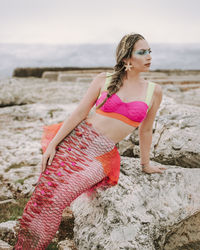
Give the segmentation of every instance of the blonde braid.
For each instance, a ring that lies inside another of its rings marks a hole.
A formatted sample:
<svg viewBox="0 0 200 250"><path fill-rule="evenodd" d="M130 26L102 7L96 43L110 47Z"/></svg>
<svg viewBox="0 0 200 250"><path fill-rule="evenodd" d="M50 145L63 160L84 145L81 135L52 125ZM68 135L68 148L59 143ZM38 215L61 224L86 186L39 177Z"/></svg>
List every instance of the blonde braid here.
<svg viewBox="0 0 200 250"><path fill-rule="evenodd" d="M99 104L96 108L97 109L98 109L106 102L108 98L114 94L119 91L119 90L123 85L124 76L125 77L127 76L127 72L123 69L125 68L123 59L131 57L132 51L136 42L141 39L145 39L142 35L135 33L131 33L124 36L119 43L116 50L116 64L114 67L114 71L110 76L106 76L106 78L108 77L112 77L108 87L107 88L107 95L103 102Z"/></svg>

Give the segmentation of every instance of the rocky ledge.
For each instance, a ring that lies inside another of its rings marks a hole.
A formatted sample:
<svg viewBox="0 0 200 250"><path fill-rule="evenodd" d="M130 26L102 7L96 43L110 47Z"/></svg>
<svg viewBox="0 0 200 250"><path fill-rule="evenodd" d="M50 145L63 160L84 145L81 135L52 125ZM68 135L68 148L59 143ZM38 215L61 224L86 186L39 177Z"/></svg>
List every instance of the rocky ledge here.
<svg viewBox="0 0 200 250"><path fill-rule="evenodd" d="M200 214L200 199L198 190L200 186L200 140L198 132L200 128L200 103L199 99L200 89L200 71L158 71L143 74L145 78L160 84L163 90L163 101L157 113L153 129L153 141L151 151L151 163L164 165L167 169L164 174L147 174L139 170L139 142L137 130L118 144L122 160L119 184L106 190L99 190L93 200L84 193L74 201L71 206L65 210L59 230L51 243L58 249L142 249L200 249L200 230L199 226ZM0 183L0 196L1 216L0 233L1 237L0 248L5 249L11 249L14 244L16 235L16 219L20 217L24 207L32 193L39 177L42 154L40 142L43 125L57 123L66 119L76 106L86 91L93 77L102 70L87 70L60 72L43 72L42 78L30 77L25 78L13 77L0 82L1 89L0 96L0 152L1 156Z"/></svg>

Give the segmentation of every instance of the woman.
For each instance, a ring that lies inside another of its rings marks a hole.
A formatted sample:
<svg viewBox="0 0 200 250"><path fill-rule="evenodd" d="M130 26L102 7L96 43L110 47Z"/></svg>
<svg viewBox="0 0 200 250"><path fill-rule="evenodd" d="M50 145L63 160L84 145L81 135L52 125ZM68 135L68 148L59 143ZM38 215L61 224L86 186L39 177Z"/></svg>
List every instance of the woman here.
<svg viewBox="0 0 200 250"><path fill-rule="evenodd" d="M117 184L120 170L120 158L119 153L115 144L122 140L137 127L139 127L140 147L140 155L142 171L149 173L163 173L164 167L154 166L150 165L149 153L152 140L152 128L154 120L162 99L162 91L160 85L144 80L139 73L149 71L151 60L150 49L148 44L144 37L139 34L131 33L123 37L117 46L116 55L116 63L113 74L102 72L94 78L84 97L70 117L63 122L45 127L41 142L43 151L42 164L42 171L36 187L31 197L24 210L20 223L20 229L18 235L18 239L15 249L45 249L51 241L59 227L62 216L63 209L67 206L77 197L87 190L90 195L96 188L103 187L108 187ZM88 117L89 112L96 102L96 113Z"/></svg>

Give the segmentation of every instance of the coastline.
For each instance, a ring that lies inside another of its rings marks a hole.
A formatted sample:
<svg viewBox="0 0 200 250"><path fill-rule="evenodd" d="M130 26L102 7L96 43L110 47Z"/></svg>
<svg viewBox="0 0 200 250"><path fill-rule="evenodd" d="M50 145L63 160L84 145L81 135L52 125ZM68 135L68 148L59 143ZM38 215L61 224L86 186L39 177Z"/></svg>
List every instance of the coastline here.
<svg viewBox="0 0 200 250"><path fill-rule="evenodd" d="M15 68L13 72L12 77L37 77L41 78L44 72L53 72L72 73L85 73L89 72L94 73L98 73L104 71L111 71L114 69L111 67L17 67L19 68ZM150 70L150 72L162 72L169 75L172 74L183 75L188 74L197 75L195 74L200 74L200 68L199 70L193 69L195 70L190 69L186 70L180 69L158 69L154 70Z"/></svg>

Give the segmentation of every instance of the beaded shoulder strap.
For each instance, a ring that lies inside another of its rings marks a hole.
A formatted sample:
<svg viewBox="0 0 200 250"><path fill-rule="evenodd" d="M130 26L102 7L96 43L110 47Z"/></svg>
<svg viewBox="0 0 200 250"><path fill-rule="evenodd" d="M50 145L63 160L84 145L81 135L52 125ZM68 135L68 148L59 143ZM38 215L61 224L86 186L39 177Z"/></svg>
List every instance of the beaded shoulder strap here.
<svg viewBox="0 0 200 250"><path fill-rule="evenodd" d="M145 102L147 103L148 107L150 103L152 98L155 86L155 83L150 81L148 83L147 93L146 95ZM150 108L149 106L148 109Z"/></svg>

